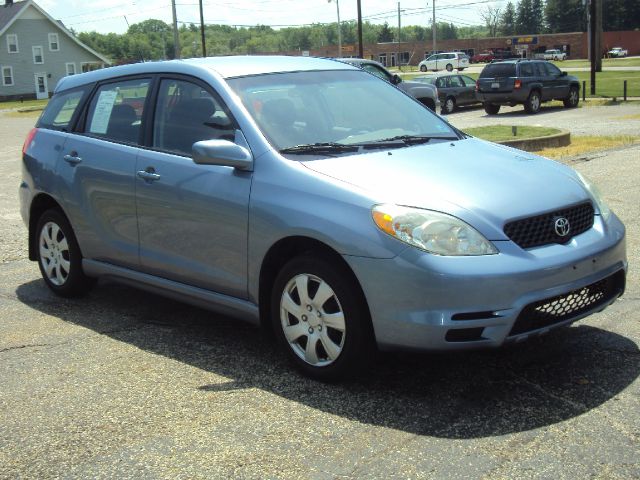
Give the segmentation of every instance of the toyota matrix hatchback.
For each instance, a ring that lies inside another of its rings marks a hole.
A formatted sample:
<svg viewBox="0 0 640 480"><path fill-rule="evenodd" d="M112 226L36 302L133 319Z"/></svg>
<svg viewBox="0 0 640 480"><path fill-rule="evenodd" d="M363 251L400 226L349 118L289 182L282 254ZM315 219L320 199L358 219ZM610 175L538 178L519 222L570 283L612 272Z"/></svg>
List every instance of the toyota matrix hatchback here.
<svg viewBox="0 0 640 480"><path fill-rule="evenodd" d="M308 375L329 380L356 373L369 362L374 349L457 350L519 342L604 309L624 292L626 271L625 228L592 184L569 167L537 156L470 137L452 127L409 95L360 69L338 61L298 57L225 57L121 66L64 78L24 145L20 211L28 227L29 258L37 261L47 286L62 297L82 294L103 276L204 307L232 317L272 327L287 356Z"/></svg>

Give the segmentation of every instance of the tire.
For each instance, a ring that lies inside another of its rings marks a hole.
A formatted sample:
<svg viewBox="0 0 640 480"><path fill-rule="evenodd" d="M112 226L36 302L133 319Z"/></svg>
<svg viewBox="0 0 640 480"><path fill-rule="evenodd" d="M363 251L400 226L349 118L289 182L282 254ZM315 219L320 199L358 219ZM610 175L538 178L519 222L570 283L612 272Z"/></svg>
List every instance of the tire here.
<svg viewBox="0 0 640 480"><path fill-rule="evenodd" d="M456 107L456 103L454 97L447 97L444 102L441 109L441 113L444 114L450 114L454 112Z"/></svg>
<svg viewBox="0 0 640 480"><path fill-rule="evenodd" d="M421 72L425 72L427 71L427 67L424 65L420 65L420 70Z"/></svg>
<svg viewBox="0 0 640 480"><path fill-rule="evenodd" d="M570 88L568 97L562 100L565 108L574 108L578 106L579 100L579 89L575 86Z"/></svg>
<svg viewBox="0 0 640 480"><path fill-rule="evenodd" d="M524 105L525 111L530 114L535 114L539 112L541 105L540 93L536 90L531 91Z"/></svg>
<svg viewBox="0 0 640 480"><path fill-rule="evenodd" d="M58 209L51 209L44 212L37 222L35 239L37 243L36 250L37 261L44 280L48 287L57 295L64 297L74 297L82 295L89 291L95 284L95 279L86 276L82 269L82 255L73 231L66 217Z"/></svg>
<svg viewBox="0 0 640 480"><path fill-rule="evenodd" d="M494 115L498 113L500 109L500 105L487 102L486 101L483 105L486 113L490 115Z"/></svg>
<svg viewBox="0 0 640 480"><path fill-rule="evenodd" d="M305 375L323 381L333 381L355 376L369 365L375 352L375 347L368 310L365 300L350 271L329 257L306 254L292 259L281 269L274 283L271 301L271 320L278 341L293 364Z"/></svg>
<svg viewBox="0 0 640 480"><path fill-rule="evenodd" d="M447 64L446 66L446 70L449 72L450 72L454 69L453 68L452 64Z"/></svg>

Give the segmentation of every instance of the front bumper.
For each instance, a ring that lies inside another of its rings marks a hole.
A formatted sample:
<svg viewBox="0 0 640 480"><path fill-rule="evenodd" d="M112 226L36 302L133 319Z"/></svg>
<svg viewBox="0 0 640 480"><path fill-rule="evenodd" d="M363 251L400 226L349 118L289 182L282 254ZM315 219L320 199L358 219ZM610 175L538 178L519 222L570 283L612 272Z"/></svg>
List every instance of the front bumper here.
<svg viewBox="0 0 640 480"><path fill-rule="evenodd" d="M501 253L494 255L471 257L444 257L432 255L410 247L391 260L345 256L360 282L370 309L374 330L379 347L384 350L404 349L421 350L449 350L499 346L507 343L520 341L559 326L566 325L605 308L623 293L627 266L624 225L613 214L606 226L597 215L593 229L575 237L566 246L557 244L525 250L508 241L494 243ZM617 281L608 296L556 322L531 323L521 318L517 327L513 327L525 308L530 308L560 296L572 295L609 277Z"/></svg>

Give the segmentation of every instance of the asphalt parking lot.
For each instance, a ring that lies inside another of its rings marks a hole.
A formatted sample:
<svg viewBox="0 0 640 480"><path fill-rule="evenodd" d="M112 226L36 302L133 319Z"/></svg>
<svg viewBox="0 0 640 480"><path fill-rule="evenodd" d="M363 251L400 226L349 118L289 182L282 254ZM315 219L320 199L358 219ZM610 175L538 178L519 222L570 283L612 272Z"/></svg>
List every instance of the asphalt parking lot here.
<svg viewBox="0 0 640 480"><path fill-rule="evenodd" d="M626 294L609 309L547 336L509 349L449 355L383 355L367 377L352 383L326 386L295 374L259 330L179 303L122 286L103 283L84 299L70 301L54 297L43 284L36 264L27 260L26 233L18 212L19 159L22 142L34 120L9 118L0 112L0 242L0 478L400 478L620 478L640 478L640 283L637 268L640 252L640 145L571 164L598 183L611 207L627 225L630 268ZM560 127L582 129L604 115L619 117L640 113L640 106L600 107L541 113L528 123L548 121ZM452 124L462 127L482 125L483 109L451 114ZM569 125L563 115L578 114Z"/></svg>

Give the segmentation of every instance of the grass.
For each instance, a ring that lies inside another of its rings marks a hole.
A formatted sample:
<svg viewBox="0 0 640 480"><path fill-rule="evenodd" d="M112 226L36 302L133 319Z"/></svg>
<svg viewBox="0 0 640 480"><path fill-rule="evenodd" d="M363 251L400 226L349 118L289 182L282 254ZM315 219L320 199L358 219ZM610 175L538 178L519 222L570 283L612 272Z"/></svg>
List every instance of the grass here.
<svg viewBox="0 0 640 480"><path fill-rule="evenodd" d="M23 102L18 101L14 101L0 102L0 110L9 109L13 109L35 107L40 107L42 108L46 106L48 102L48 99L44 99L42 100L26 100Z"/></svg>
<svg viewBox="0 0 640 480"><path fill-rule="evenodd" d="M516 140L540 137L561 133L559 129L548 127L526 126L517 126L517 136L513 135L511 126L501 125L492 125L494 126L475 127L464 129L466 133L489 141L496 142L510 140Z"/></svg>
<svg viewBox="0 0 640 480"><path fill-rule="evenodd" d="M617 120L640 120L640 114L632 114L628 115L626 115L619 117L614 118Z"/></svg>
<svg viewBox="0 0 640 480"><path fill-rule="evenodd" d="M640 142L640 137L627 135L620 136L572 136L571 141L571 145L565 147L549 148L538 151L533 153L544 156L549 158L560 159L567 157L572 157L617 147L632 145Z"/></svg>
<svg viewBox="0 0 640 480"><path fill-rule="evenodd" d="M603 68L610 67L617 67L640 66L640 58L635 57L633 58L619 58L603 59L602 64ZM554 61L553 63L560 68L589 68L591 63L587 60L582 59L576 60Z"/></svg>

